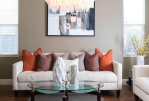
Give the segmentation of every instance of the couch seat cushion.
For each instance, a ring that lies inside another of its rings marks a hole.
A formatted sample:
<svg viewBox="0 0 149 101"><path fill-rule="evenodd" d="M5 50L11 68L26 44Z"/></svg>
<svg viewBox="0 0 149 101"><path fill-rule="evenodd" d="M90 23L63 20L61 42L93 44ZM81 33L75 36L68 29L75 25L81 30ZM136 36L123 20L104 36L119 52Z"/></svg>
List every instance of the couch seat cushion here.
<svg viewBox="0 0 149 101"><path fill-rule="evenodd" d="M26 72L21 72L18 76L18 81L19 83L24 82L38 81L46 81L53 80L52 72L53 73L52 71L43 71L39 72L31 71L24 71Z"/></svg>
<svg viewBox="0 0 149 101"><path fill-rule="evenodd" d="M135 80L135 85L143 91L148 94L149 94L149 77L140 77Z"/></svg>
<svg viewBox="0 0 149 101"><path fill-rule="evenodd" d="M98 81L104 83L116 83L117 81L117 77L113 72L109 71L81 71L83 72L79 72L77 77L79 81L80 80L85 80L94 81Z"/></svg>

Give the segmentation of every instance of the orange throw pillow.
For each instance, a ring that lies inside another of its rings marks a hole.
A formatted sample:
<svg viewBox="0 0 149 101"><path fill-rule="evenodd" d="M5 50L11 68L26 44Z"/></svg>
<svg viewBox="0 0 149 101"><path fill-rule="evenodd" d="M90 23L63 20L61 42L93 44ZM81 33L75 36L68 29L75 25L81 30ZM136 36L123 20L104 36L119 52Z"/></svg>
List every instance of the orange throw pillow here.
<svg viewBox="0 0 149 101"><path fill-rule="evenodd" d="M99 60L100 70L103 71L112 71L113 73L113 64L112 53L112 49L107 52L107 54L103 55L96 47L95 52L96 54L97 52L99 56Z"/></svg>
<svg viewBox="0 0 149 101"><path fill-rule="evenodd" d="M43 53L42 52L41 48L38 48L34 53L34 55L33 55L29 52L25 50L22 50L22 55L23 67L23 71L34 71L36 68L36 64L37 52Z"/></svg>

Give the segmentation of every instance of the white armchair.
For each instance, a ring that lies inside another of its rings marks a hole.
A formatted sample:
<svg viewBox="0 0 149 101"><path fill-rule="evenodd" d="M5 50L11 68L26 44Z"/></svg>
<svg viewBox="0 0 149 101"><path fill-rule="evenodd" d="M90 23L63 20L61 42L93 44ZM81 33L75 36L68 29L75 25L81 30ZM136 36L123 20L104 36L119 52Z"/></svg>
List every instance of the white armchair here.
<svg viewBox="0 0 149 101"><path fill-rule="evenodd" d="M138 100L140 98L144 101L149 101L149 65L134 65L133 68L133 91L135 95L135 99Z"/></svg>

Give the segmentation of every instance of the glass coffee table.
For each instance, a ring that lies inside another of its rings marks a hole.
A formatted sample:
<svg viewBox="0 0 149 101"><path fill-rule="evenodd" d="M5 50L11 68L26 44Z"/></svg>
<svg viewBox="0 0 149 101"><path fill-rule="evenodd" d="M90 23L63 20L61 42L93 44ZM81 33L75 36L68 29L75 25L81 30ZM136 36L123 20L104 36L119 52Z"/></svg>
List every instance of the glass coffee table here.
<svg viewBox="0 0 149 101"><path fill-rule="evenodd" d="M44 82L32 82L27 85L28 87L32 89L31 94L31 101L35 101L35 96L34 94L35 90L36 90L41 93L47 94L51 94L55 93L64 92L64 96L62 98L63 100L61 101L69 101L69 97L68 94L69 92L78 93L84 93L97 95L97 101L103 101L105 100L101 97L101 93L100 88L104 86L104 85L105 84L94 81L79 81L75 84L71 84L68 86L56 84L54 81L46 81ZM97 89L97 91L93 91L96 89Z"/></svg>

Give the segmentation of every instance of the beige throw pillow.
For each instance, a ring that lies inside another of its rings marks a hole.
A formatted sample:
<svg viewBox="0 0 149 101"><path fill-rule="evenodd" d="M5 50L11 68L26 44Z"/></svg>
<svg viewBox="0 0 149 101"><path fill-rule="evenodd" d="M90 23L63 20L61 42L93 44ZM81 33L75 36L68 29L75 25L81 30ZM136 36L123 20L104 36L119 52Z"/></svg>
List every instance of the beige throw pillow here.
<svg viewBox="0 0 149 101"><path fill-rule="evenodd" d="M78 56L76 56L72 53L70 53L69 58L70 60L79 59L79 67L78 65L79 71L85 71L84 61L85 55L85 53L84 52Z"/></svg>
<svg viewBox="0 0 149 101"><path fill-rule="evenodd" d="M56 61L59 56L54 53L53 54L53 65L54 65ZM68 53L66 53L60 56L61 57L65 60L69 59L68 58ZM52 69L53 71L53 68Z"/></svg>
<svg viewBox="0 0 149 101"><path fill-rule="evenodd" d="M71 71L70 70L70 68L72 65L76 65L77 67L77 72L79 72L78 65L78 59L74 59L76 60L64 60L66 71L67 72Z"/></svg>

